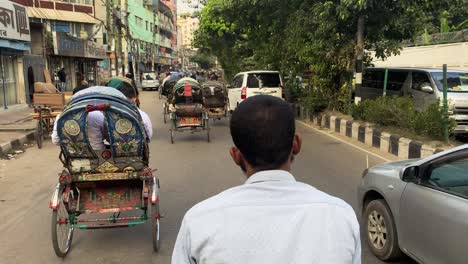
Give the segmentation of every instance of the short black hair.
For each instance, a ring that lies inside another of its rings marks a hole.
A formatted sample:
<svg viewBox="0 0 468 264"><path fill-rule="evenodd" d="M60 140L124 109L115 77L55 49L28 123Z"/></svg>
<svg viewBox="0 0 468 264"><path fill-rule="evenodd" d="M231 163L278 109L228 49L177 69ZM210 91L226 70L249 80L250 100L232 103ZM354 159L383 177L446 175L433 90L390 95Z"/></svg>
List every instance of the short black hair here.
<svg viewBox="0 0 468 264"><path fill-rule="evenodd" d="M294 112L291 105L279 98L268 95L257 95L244 100L236 109L232 115L230 123L230 129L232 138L235 145L240 151L249 164L257 171L272 170L280 168L289 159L295 134L295 123Z"/></svg>

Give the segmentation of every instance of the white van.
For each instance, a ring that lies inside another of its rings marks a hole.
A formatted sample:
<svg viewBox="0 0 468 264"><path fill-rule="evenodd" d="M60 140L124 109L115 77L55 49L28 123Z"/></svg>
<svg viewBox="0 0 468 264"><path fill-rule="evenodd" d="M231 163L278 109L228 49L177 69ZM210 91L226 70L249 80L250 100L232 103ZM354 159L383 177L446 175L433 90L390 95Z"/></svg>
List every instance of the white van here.
<svg viewBox="0 0 468 264"><path fill-rule="evenodd" d="M159 81L155 72L144 72L142 78L142 90L158 90L159 86Z"/></svg>
<svg viewBox="0 0 468 264"><path fill-rule="evenodd" d="M275 96L280 98L284 98L283 89L283 82L279 72L277 71L251 71L247 72L243 72L236 74L233 80L231 85L228 90L229 104L229 110L233 111L242 101L249 97L262 94L270 95Z"/></svg>
<svg viewBox="0 0 468 264"><path fill-rule="evenodd" d="M421 110L429 105L443 100L443 88L442 84L443 78L443 73L441 69L403 68L389 68L388 82L386 93L389 96L409 96L413 98L417 109ZM457 126L453 133L468 133L468 71L452 70L449 69L447 75L448 91L449 113L457 122ZM363 100L376 98L382 96L384 83L385 68L367 68L364 73L361 91L356 91L356 95L361 97Z"/></svg>

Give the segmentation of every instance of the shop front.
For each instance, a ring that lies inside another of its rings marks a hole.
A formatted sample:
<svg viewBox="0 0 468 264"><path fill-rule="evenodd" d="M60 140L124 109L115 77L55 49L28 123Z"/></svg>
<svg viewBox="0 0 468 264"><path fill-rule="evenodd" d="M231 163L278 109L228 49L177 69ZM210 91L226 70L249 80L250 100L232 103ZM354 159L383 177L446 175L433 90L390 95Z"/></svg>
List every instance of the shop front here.
<svg viewBox="0 0 468 264"><path fill-rule="evenodd" d="M53 32L54 42L54 55L49 57L49 64L53 71L53 76L56 83L63 82L60 79L58 72L63 68L66 74L65 83L66 83L64 91L72 91L76 86L80 85L83 80L87 81L90 86L98 85L101 80L97 77L99 71L97 62L106 58L106 53L105 49L98 47L95 42L76 38L68 34L60 32Z"/></svg>
<svg viewBox="0 0 468 264"><path fill-rule="evenodd" d="M30 34L29 21L27 16L25 7L5 0L0 0L0 87L0 106L6 109L10 105L26 103L26 96L24 88L24 83L23 60L24 52L30 50Z"/></svg>

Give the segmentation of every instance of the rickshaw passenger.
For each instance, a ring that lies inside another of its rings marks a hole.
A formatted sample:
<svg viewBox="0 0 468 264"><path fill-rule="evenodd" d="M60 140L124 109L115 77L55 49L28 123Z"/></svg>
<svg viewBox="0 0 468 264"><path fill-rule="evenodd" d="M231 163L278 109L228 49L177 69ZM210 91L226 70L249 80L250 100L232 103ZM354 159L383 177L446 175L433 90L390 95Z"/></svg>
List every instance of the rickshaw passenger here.
<svg viewBox="0 0 468 264"><path fill-rule="evenodd" d="M104 122L104 114L100 111L94 111L89 113L87 118L88 126L88 137L91 147L95 150L104 150L105 146L103 141L105 133ZM136 103L136 94L135 90L131 84L131 81L126 78L111 78L106 84L107 87L94 87L83 90L74 95L72 98L82 95L88 92L87 89L95 89L98 93L99 89L103 92L108 89L113 89L114 93L117 92L116 96L120 96L129 99L132 103ZM152 125L150 118L145 112L138 108L140 114L148 137L150 140L153 134ZM60 144L60 138L58 137L57 126L58 120L61 116L57 116L52 135L52 142L57 145Z"/></svg>

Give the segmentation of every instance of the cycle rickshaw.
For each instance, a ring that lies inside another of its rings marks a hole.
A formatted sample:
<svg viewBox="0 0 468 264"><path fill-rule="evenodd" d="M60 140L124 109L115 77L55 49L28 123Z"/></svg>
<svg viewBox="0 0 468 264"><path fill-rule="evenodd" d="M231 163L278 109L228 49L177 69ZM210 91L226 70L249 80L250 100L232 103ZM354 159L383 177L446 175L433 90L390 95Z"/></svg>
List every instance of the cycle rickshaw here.
<svg viewBox="0 0 468 264"><path fill-rule="evenodd" d="M203 106L207 113L209 118L215 120L220 120L220 119L228 116L228 100L227 89L224 83L216 81L207 81L202 84L203 98Z"/></svg>
<svg viewBox="0 0 468 264"><path fill-rule="evenodd" d="M159 181L149 166L149 153L148 140L142 120L137 108L115 89L107 87L94 87L89 89L89 93L72 99L66 107L57 121L61 152L59 157L64 166L50 201L50 206L52 210L52 239L53 247L57 256L62 257L66 256L70 249L75 229L85 230L136 226L150 221L152 233L154 252L159 250L160 215L159 210ZM105 132L103 136L106 147L102 150L93 149L88 138L87 123L87 116L95 111L101 111L103 116ZM94 92L94 88L104 88L104 91Z"/></svg>
<svg viewBox="0 0 468 264"><path fill-rule="evenodd" d="M170 118L172 122L170 131L171 143L174 143L174 138L175 132L189 131L192 133L206 131L207 141L210 142L210 130L207 113L203 107L203 96L201 87L197 81L191 78L182 78L175 85L172 92L172 103L170 106Z"/></svg>

